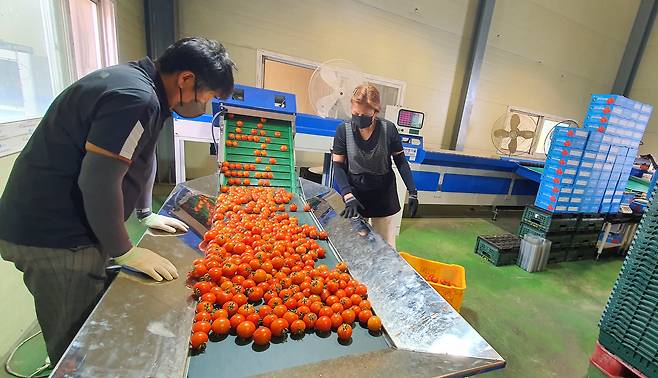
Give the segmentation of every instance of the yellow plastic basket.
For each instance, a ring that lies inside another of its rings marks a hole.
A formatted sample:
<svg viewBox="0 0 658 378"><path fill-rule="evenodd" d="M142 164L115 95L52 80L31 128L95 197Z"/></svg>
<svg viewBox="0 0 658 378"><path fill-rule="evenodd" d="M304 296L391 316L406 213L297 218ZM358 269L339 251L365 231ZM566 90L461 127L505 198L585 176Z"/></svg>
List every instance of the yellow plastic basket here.
<svg viewBox="0 0 658 378"><path fill-rule="evenodd" d="M440 283L428 282L446 301L452 305L455 310L460 311L462 301L466 288L465 270L462 266L455 264L447 264L417 257L406 252L400 252L400 254L418 273L426 279L430 275L435 275L440 281L450 281L450 286L444 285Z"/></svg>

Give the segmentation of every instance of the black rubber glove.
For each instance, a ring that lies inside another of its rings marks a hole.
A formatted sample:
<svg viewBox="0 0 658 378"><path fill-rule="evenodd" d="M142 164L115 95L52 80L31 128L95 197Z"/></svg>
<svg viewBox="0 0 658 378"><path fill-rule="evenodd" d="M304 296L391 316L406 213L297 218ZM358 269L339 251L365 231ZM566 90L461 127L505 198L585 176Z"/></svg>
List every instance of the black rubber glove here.
<svg viewBox="0 0 658 378"><path fill-rule="evenodd" d="M411 218L415 217L418 209L419 201L418 203L417 192L415 191L411 192L409 192L408 205L410 213Z"/></svg>
<svg viewBox="0 0 658 378"><path fill-rule="evenodd" d="M345 203L345 208L340 214L342 217L347 218L352 218L358 216L359 212L358 214L359 209L364 210L364 206L354 197L349 198Z"/></svg>

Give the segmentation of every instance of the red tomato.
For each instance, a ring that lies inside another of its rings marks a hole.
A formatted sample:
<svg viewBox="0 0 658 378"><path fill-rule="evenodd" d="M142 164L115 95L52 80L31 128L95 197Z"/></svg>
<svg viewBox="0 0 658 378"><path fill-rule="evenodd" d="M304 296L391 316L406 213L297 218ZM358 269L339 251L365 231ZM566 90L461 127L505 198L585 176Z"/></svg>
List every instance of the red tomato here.
<svg viewBox="0 0 658 378"><path fill-rule="evenodd" d="M216 299L215 295L209 292L207 293L206 293L201 296L201 300L204 301L208 302L213 304L216 303Z"/></svg>
<svg viewBox="0 0 658 378"><path fill-rule="evenodd" d="M285 319L279 318L272 322L270 326L270 330L272 331L272 335L276 337L281 337L287 330L289 326L288 322Z"/></svg>
<svg viewBox="0 0 658 378"><path fill-rule="evenodd" d="M192 328L192 332L203 332L207 334L211 331L211 323L208 321L198 321L194 323Z"/></svg>
<svg viewBox="0 0 658 378"><path fill-rule="evenodd" d="M255 331L254 332L252 336L255 345L266 345L270 342L272 335L272 333L269 328L261 326Z"/></svg>
<svg viewBox="0 0 658 378"><path fill-rule="evenodd" d="M252 302L259 302L262 298L264 294L262 288L258 287L255 287L250 289L251 290L249 294L248 295L248 300Z"/></svg>
<svg viewBox="0 0 658 378"><path fill-rule="evenodd" d="M284 319L289 323L287 324L292 324L294 321L299 319L298 315L295 313L290 311L286 311L288 312L284 313L283 318Z"/></svg>
<svg viewBox="0 0 658 378"><path fill-rule="evenodd" d="M256 310L255 309L253 305L249 304L245 304L241 306L240 306L238 310L238 313L242 315L246 318L249 315L255 313Z"/></svg>
<svg viewBox="0 0 658 378"><path fill-rule="evenodd" d="M331 307L332 311L339 314L343 311L344 308L343 307L340 303L334 303Z"/></svg>
<svg viewBox="0 0 658 378"><path fill-rule="evenodd" d="M196 332L192 334L190 339L190 343L193 349L200 349L204 348L208 340L208 336L206 333L200 332Z"/></svg>
<svg viewBox="0 0 658 378"><path fill-rule="evenodd" d="M347 324L343 324L339 326L337 330L338 336L339 339L345 341L350 339L352 334L352 327Z"/></svg>
<svg viewBox="0 0 658 378"><path fill-rule="evenodd" d="M239 324L246 320L244 316L240 314L234 314L230 319L231 328L234 329L236 329Z"/></svg>
<svg viewBox="0 0 658 378"><path fill-rule="evenodd" d="M265 316L270 314L274 311L273 310L270 306L266 305L263 305L259 308L258 313L261 317L265 317Z"/></svg>
<svg viewBox="0 0 658 378"><path fill-rule="evenodd" d="M382 324L380 318L376 316L372 316L368 319L367 324L367 326L369 330L373 332L377 332L381 330L382 326Z"/></svg>
<svg viewBox="0 0 658 378"><path fill-rule="evenodd" d="M305 321L297 319L290 323L290 332L294 335L300 336L304 334L306 327Z"/></svg>
<svg viewBox="0 0 658 378"><path fill-rule="evenodd" d="M348 324L353 324L356 318L356 315L353 310L349 309L345 309L341 314L342 317L344 322Z"/></svg>
<svg viewBox="0 0 658 378"><path fill-rule="evenodd" d="M230 322L228 319L224 318L220 318L215 320L214 320L212 324L212 332L218 335L224 335L229 333L231 326Z"/></svg>
<svg viewBox="0 0 658 378"><path fill-rule="evenodd" d="M358 294L354 294L350 296L350 299L353 305L359 305L362 300L362 299Z"/></svg>
<svg viewBox="0 0 658 378"><path fill-rule="evenodd" d="M244 294L238 293L240 294L235 294L232 299L238 306L241 306L247 303L248 302L247 298Z"/></svg>
<svg viewBox="0 0 658 378"><path fill-rule="evenodd" d="M273 308L273 313L278 317L283 317L283 316L288 310L288 308L286 306L282 305L278 305Z"/></svg>
<svg viewBox="0 0 658 378"><path fill-rule="evenodd" d="M204 301L202 301L198 303L196 309L197 312L205 312L203 311L210 313L213 311L213 307L214 308L212 303Z"/></svg>
<svg viewBox="0 0 658 378"><path fill-rule="evenodd" d="M199 321L210 321L212 318L211 314L209 312L203 311L201 312L196 313L194 320L198 322Z"/></svg>
<svg viewBox="0 0 658 378"><path fill-rule="evenodd" d="M355 293L359 295L363 298L365 298L367 294L367 289L366 285L360 284L355 287Z"/></svg>
<svg viewBox="0 0 658 378"><path fill-rule="evenodd" d="M278 318L275 314L268 314L262 318L262 325L268 327L268 328L270 327L272 322Z"/></svg>
<svg viewBox="0 0 658 378"><path fill-rule="evenodd" d="M337 296L333 295L332 295L328 297L327 297L325 301L325 302L328 306L332 306L334 304L339 302L339 298Z"/></svg>
<svg viewBox="0 0 658 378"><path fill-rule="evenodd" d="M239 337L243 339L247 339L251 337L255 331L257 329L256 328L255 324L248 320L245 320L238 325L236 329L236 332Z"/></svg>
<svg viewBox="0 0 658 378"><path fill-rule="evenodd" d="M339 326L344 322L341 315L337 313L334 313L330 318L332 325L332 329L338 329Z"/></svg>
<svg viewBox="0 0 658 378"><path fill-rule="evenodd" d="M330 317L326 316L321 316L316 320L315 325L315 329L321 332L327 332L331 330L332 323Z"/></svg>
<svg viewBox="0 0 658 378"><path fill-rule="evenodd" d="M360 322L366 324L367 324L368 320L372 317L372 313L370 310L366 309L362 309L358 316Z"/></svg>
<svg viewBox="0 0 658 378"><path fill-rule="evenodd" d="M307 329L313 329L318 318L316 314L312 313L307 313L303 318L304 323L305 323Z"/></svg>
<svg viewBox="0 0 658 378"><path fill-rule="evenodd" d="M230 317L237 313L239 307L236 302L232 301L227 301L222 307L222 309L226 311L229 317Z"/></svg>
<svg viewBox="0 0 658 378"><path fill-rule="evenodd" d="M370 300L363 300L359 303L359 307L362 309L366 309L369 310L371 309L371 305L369 301Z"/></svg>
<svg viewBox="0 0 658 378"><path fill-rule="evenodd" d="M325 316L330 317L334 313L330 306L324 306L319 310L318 315L320 317Z"/></svg>
<svg viewBox="0 0 658 378"><path fill-rule="evenodd" d="M220 318L224 318L228 319L228 313L226 310L222 309L217 309L212 315L212 320L215 320Z"/></svg>
<svg viewBox="0 0 658 378"><path fill-rule="evenodd" d="M212 288L212 283L207 281L200 281L195 284L193 288L195 296L199 297L204 294L209 292Z"/></svg>

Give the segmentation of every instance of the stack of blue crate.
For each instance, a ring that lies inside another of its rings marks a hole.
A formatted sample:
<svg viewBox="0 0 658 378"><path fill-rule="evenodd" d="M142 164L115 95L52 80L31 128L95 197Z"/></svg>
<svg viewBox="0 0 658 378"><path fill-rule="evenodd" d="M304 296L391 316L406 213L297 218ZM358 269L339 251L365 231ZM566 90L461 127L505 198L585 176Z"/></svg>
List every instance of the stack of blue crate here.
<svg viewBox="0 0 658 378"><path fill-rule="evenodd" d="M583 201L588 194L586 188L589 181L585 176L591 174L591 168L583 169L581 174L581 165L585 148L589 134L588 130L569 127L556 127L553 131L550 148L545 164L535 205L541 208L552 212L569 213L582 213Z"/></svg>
<svg viewBox="0 0 658 378"><path fill-rule="evenodd" d="M607 155L599 179L600 186L606 185L598 213L618 213L622 199L641 140L650 118L653 107L618 95L604 94L596 94L592 96L583 127L591 132L585 150Z"/></svg>
<svg viewBox="0 0 658 378"><path fill-rule="evenodd" d="M591 97L590 105L582 128L556 127L553 132L550 150L548 154L535 205L548 211L562 213L618 213L625 188L645 129L649 120L653 107L616 95L595 95Z"/></svg>

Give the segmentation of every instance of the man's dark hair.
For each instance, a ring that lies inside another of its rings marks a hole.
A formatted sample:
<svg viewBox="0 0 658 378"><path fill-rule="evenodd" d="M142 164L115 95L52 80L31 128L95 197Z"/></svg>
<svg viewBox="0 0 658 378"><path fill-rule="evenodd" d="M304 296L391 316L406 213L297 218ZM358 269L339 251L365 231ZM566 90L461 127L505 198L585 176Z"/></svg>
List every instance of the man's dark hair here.
<svg viewBox="0 0 658 378"><path fill-rule="evenodd" d="M236 66L229 56L224 46L218 42L201 37L191 37L181 39L168 47L157 60L158 71L167 74L188 70L194 73L196 78L196 85L201 89L217 91L221 98L226 98L233 92L234 83L233 70Z"/></svg>

